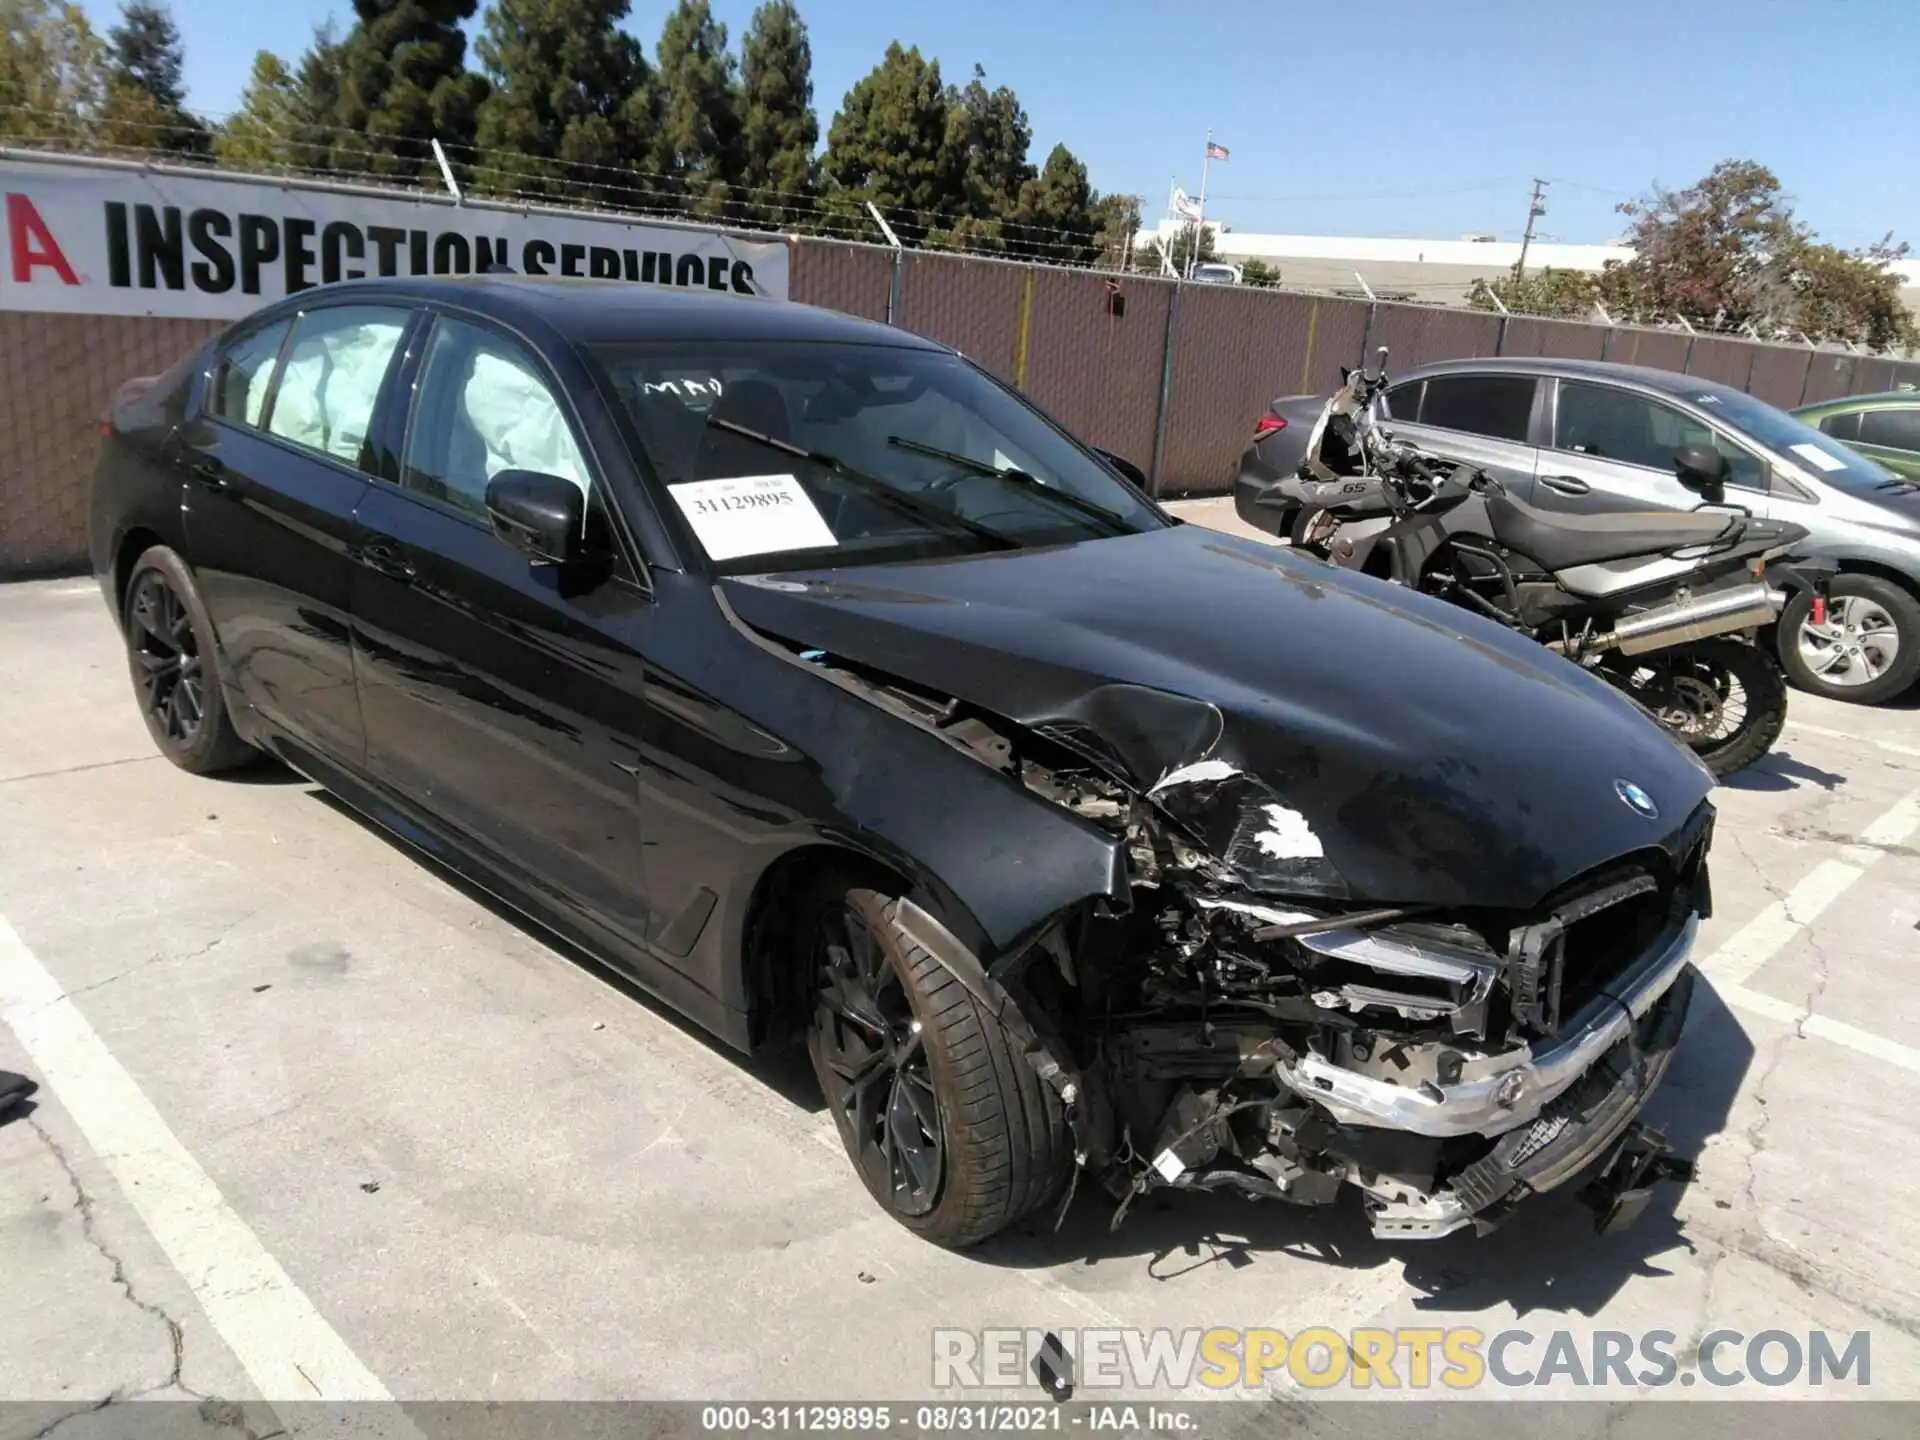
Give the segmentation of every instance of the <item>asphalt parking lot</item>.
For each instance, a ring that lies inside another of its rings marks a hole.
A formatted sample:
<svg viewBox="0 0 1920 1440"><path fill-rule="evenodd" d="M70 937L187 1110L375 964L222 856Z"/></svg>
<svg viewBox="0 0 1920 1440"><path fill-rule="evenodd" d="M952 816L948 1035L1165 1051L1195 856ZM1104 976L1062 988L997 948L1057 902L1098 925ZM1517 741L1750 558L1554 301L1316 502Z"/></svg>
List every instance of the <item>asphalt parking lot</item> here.
<svg viewBox="0 0 1920 1440"><path fill-rule="evenodd" d="M932 1328L1412 1326L1675 1332L1683 1362L1710 1330L1870 1333L1871 1381L1837 1388L1878 1398L1920 1398L1920 1195L1914 1147L1920 1069L1920 704L1863 711L1798 696L1779 751L1721 790L1713 917L1688 1034L1650 1115L1700 1161L1700 1180L1620 1236L1594 1238L1586 1211L1555 1196L1488 1238L1393 1246L1369 1239L1357 1205L1316 1213L1225 1197L1144 1201L1110 1234L1111 1201L1084 1191L1057 1233L1047 1218L964 1256L924 1246L879 1213L856 1181L800 1060L743 1063L590 964L545 940L285 772L208 782L157 758L133 708L115 629L89 580L0 586L0 1067L41 1079L35 1109L0 1126L0 1400L45 1402L0 1421L25 1436L67 1412L134 1397L398 1400L912 1398L932 1393ZM1780 1388L1708 1389L1683 1380L1649 1395L1767 1398L1814 1393L1804 1376ZM1555 1375L1539 1388L1479 1387L1476 1396L1627 1398ZM1264 1388L1284 1401L1299 1382L1275 1373Z"/></svg>

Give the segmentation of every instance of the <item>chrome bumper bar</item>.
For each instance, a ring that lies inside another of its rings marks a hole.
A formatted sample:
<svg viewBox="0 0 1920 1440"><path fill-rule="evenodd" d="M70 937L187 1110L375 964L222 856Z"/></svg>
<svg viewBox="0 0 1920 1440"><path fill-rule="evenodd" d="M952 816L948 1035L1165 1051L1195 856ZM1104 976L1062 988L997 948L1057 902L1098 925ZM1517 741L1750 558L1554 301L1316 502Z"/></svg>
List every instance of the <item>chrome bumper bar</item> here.
<svg viewBox="0 0 1920 1440"><path fill-rule="evenodd" d="M1431 1082L1416 1089L1361 1075L1309 1052L1294 1065L1276 1063L1275 1077L1290 1090L1324 1108L1340 1123L1394 1129L1425 1136L1497 1135L1533 1119L1629 1033L1630 1027L1667 993L1687 965L1698 930L1698 917L1691 915L1665 945L1646 954L1600 990L1563 1029L1562 1035L1524 1050L1471 1063L1456 1083L1446 1086Z"/></svg>

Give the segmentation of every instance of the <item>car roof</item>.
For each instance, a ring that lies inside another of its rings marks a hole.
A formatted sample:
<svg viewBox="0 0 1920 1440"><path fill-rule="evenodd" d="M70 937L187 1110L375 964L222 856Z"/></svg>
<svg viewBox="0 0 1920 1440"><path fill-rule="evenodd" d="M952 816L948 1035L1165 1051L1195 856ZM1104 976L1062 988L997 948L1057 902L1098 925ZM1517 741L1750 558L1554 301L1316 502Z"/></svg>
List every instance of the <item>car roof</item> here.
<svg viewBox="0 0 1920 1440"><path fill-rule="evenodd" d="M1836 412L1857 409L1867 409L1886 406L1920 406L1920 390L1896 390L1835 398L1796 408L1794 413L1813 412Z"/></svg>
<svg viewBox="0 0 1920 1440"><path fill-rule="evenodd" d="M475 276L395 277L346 281L299 292L294 303L310 303L319 296L444 302L509 321L538 320L570 341L584 343L661 340L759 340L849 343L938 350L946 347L903 330L823 308L753 295L633 282L499 274Z"/></svg>
<svg viewBox="0 0 1920 1440"><path fill-rule="evenodd" d="M1650 367L1592 360L1539 357L1488 357L1427 363L1412 368L1396 379L1407 380L1461 372L1580 378L1634 385L1678 396L1706 393L1741 394L1735 389L1701 377Z"/></svg>

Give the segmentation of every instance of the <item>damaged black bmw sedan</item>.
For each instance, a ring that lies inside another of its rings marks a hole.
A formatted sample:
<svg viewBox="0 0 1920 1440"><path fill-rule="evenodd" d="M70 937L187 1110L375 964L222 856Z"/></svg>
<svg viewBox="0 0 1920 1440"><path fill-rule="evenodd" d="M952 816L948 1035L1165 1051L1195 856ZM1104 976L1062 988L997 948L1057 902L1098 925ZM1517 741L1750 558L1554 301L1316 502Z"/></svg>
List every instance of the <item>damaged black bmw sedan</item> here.
<svg viewBox="0 0 1920 1440"><path fill-rule="evenodd" d="M498 276L329 286L263 308L160 376L123 385L110 413L92 501L92 553L154 742L186 770L213 773L267 752L744 1050L804 1039L852 1163L881 1206L928 1240L962 1246L1102 1185L1117 1210L1148 1188L1218 1189L1315 1206L1356 1190L1378 1235L1417 1238L1492 1226L1529 1196L1580 1180L1616 1219L1643 1198L1661 1148L1636 1117L1668 1065L1690 993L1689 950L1706 907L1711 777L1624 698L1528 641L1434 599L1172 520L1102 457L959 355L896 330L784 302Z"/></svg>

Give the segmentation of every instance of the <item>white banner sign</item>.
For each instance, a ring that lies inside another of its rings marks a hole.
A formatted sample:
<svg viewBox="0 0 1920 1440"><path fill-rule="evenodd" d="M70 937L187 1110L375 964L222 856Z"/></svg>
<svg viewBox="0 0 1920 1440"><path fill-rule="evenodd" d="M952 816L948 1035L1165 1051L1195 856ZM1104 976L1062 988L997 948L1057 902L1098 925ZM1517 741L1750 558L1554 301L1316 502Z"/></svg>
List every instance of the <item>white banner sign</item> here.
<svg viewBox="0 0 1920 1440"><path fill-rule="evenodd" d="M325 191L266 181L0 159L5 224L0 234L0 310L230 319L243 316L274 299L324 283L363 277L479 273L501 266L521 275L591 278L787 297L789 256L784 241L757 242L706 232L600 218Z"/></svg>

